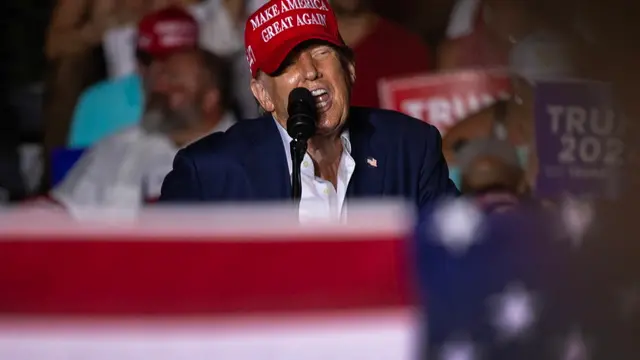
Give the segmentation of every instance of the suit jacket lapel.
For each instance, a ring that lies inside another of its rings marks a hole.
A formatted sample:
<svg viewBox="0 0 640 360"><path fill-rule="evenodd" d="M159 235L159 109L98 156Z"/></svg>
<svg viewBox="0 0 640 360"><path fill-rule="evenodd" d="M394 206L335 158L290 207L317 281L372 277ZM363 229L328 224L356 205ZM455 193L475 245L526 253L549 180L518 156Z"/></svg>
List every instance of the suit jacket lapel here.
<svg viewBox="0 0 640 360"><path fill-rule="evenodd" d="M257 125L247 137L249 150L244 162L250 185L255 199L266 200L278 200L289 199L291 195L291 180L285 152L280 135L275 123L269 115L258 119L244 121L256 121ZM352 108L348 125L352 150L351 154L356 164L355 170L347 189L347 198L358 198L384 195L384 182L387 164L383 140L384 134L378 134L375 129L368 121L366 112L362 113L358 108Z"/></svg>
<svg viewBox="0 0 640 360"><path fill-rule="evenodd" d="M255 120L244 120L247 121L256 121L260 125L253 128L253 132L249 134L248 138L250 150L248 154L245 158L245 167L253 194L256 199L263 200L278 200L290 198L291 194L291 182L286 157L281 138L275 123L269 115Z"/></svg>
<svg viewBox="0 0 640 360"><path fill-rule="evenodd" d="M383 195L384 191L384 178L386 171L386 152L383 147L381 134L376 133L375 129L368 121L366 112L362 113L356 108L352 108L348 125L352 149L352 156L356 164L354 173L347 189L347 196L351 198L358 197L370 197Z"/></svg>

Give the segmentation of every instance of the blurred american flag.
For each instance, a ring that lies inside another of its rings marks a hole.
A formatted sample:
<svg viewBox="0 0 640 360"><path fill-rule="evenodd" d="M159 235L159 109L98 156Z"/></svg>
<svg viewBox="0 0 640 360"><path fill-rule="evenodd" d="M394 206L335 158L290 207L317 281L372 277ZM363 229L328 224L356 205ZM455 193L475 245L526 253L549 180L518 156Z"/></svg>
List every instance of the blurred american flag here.
<svg viewBox="0 0 640 360"><path fill-rule="evenodd" d="M404 204L350 204L347 224L325 223L299 224L291 206L254 205L243 207L153 208L136 215L108 209L86 209L81 220L72 219L60 209L38 208L0 211L0 360L145 360L219 359L240 360L349 360L360 358L375 360L410 360L415 358L415 313L407 262L406 244L411 230Z"/></svg>
<svg viewBox="0 0 640 360"><path fill-rule="evenodd" d="M590 203L568 199L550 210L535 206L525 206L503 213L486 213L472 201L464 198L445 202L421 215L415 238L416 252L428 332L424 352L428 360L531 360L640 359L640 334L638 324L639 294L637 285L640 274L628 267L626 271L612 271L620 266L612 263L615 244L606 244L607 237L600 234L592 221L597 217Z"/></svg>

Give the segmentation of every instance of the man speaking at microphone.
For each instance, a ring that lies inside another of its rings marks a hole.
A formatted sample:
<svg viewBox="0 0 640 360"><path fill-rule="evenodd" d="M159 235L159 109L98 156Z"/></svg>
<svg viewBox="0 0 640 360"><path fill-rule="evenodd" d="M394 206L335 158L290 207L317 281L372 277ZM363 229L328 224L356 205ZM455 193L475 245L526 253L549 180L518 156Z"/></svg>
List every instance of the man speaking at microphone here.
<svg viewBox="0 0 640 360"><path fill-rule="evenodd" d="M448 169L441 151L441 138L436 128L418 120L396 112L350 106L350 93L355 80L355 63L352 52L344 43L339 33L335 16L326 0L274 0L267 3L248 18L245 30L245 46L252 77L250 87L265 116L257 119L241 121L225 133L213 134L181 150L174 160L173 169L165 178L160 201L165 202L223 202L283 200L293 198L299 201L300 220L340 218L346 199L391 197L405 198L420 208L445 195L457 195L457 189L449 179ZM381 49L380 56L394 56Z"/></svg>

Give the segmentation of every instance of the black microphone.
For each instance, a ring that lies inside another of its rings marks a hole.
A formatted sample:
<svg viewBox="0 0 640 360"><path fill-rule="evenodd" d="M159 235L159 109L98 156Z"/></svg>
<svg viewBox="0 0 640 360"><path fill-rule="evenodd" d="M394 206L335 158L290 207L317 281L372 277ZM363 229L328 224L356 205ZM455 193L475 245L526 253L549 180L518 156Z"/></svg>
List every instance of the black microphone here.
<svg viewBox="0 0 640 360"><path fill-rule="evenodd" d="M289 115L287 122L287 132L292 139L290 146L292 165L292 198L295 202L299 202L301 195L301 164L306 153L307 149L307 141L316 133L316 123L318 116L315 100L313 96L309 90L305 88L295 88L289 94L287 111Z"/></svg>
<svg viewBox="0 0 640 360"><path fill-rule="evenodd" d="M288 102L288 111L289 117L287 121L287 132L294 140L305 141L312 137L315 133L316 129L316 123L318 116L314 97L308 89L299 87L292 90L289 95Z"/></svg>

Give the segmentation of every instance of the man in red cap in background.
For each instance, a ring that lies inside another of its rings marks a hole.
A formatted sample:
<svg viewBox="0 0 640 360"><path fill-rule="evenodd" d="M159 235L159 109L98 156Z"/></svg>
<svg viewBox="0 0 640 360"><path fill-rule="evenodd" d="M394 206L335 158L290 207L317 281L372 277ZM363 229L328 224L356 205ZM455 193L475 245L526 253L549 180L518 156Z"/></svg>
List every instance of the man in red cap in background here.
<svg viewBox="0 0 640 360"><path fill-rule="evenodd" d="M53 188L49 196L76 218L91 215L93 210L123 210L134 214L136 210L157 199L160 194L162 181L171 168L174 157L180 148L213 132L226 130L235 123L235 118L230 110L231 96L230 74L226 61L206 50L192 49L173 53L163 60L162 74L145 95L146 99L144 114L139 122L101 140L90 149L86 151L60 184Z"/></svg>
<svg viewBox="0 0 640 360"><path fill-rule="evenodd" d="M90 147L100 140L123 129L136 124L140 121L144 107L144 94L153 88L153 84L159 73L163 61L169 54L184 50L198 48L199 30L197 21L190 13L180 7L169 7L148 14L139 22L136 43L137 73L99 83L86 90L79 100L74 113L69 136L68 146L75 148Z"/></svg>
<svg viewBox="0 0 640 360"><path fill-rule="evenodd" d="M418 120L396 112L350 106L350 93L355 80L355 63L352 54L339 33L335 15L326 0L275 0L269 2L248 18L245 30L245 43L247 58L253 77L250 84L254 96L266 115L254 120L241 121L224 134L213 134L181 150L176 156L172 170L165 179L160 200L168 202L203 202L284 200L292 196L292 164L289 145L292 139L287 133L288 97L292 90L299 87L308 89L312 94L317 114L315 135L308 141L308 149L301 163L301 183L302 191L299 207L299 219L335 219L342 215L346 199L388 196L406 198L420 209L443 195L457 195L457 190L449 178L447 166L441 151L441 138L436 128Z"/></svg>

